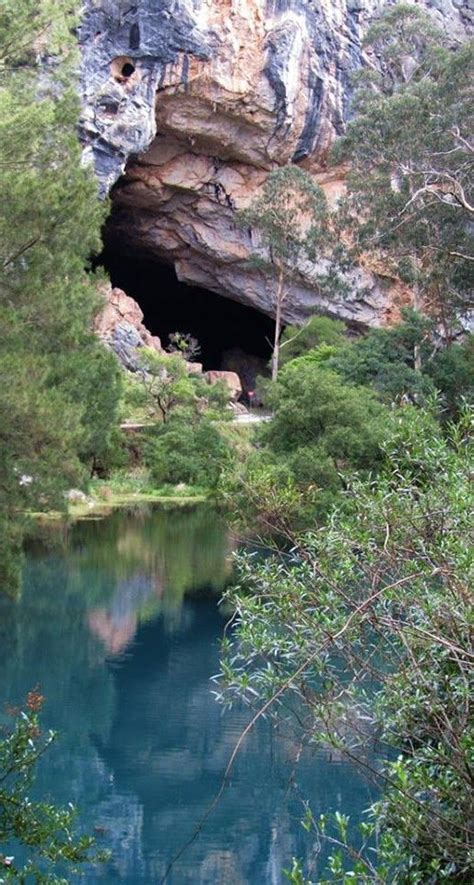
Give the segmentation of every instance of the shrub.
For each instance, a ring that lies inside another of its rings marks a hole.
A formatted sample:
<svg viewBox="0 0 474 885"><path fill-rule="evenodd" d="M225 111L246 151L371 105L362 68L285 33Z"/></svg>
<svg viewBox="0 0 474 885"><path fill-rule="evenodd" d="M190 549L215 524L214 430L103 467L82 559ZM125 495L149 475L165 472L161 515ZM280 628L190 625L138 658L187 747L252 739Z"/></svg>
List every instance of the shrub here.
<svg viewBox="0 0 474 885"><path fill-rule="evenodd" d="M230 446L223 438L214 424L205 417L195 422L179 418L175 418L154 430L149 438L145 458L150 470L152 482L157 485L185 483L211 489L217 488L223 467L231 458Z"/></svg>

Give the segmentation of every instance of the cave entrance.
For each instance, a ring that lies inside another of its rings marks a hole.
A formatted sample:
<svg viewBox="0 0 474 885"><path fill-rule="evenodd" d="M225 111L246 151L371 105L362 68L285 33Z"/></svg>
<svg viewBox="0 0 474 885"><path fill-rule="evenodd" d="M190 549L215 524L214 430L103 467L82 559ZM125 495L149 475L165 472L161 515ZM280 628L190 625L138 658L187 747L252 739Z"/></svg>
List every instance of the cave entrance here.
<svg viewBox="0 0 474 885"><path fill-rule="evenodd" d="M168 347L170 333L178 332L191 334L199 343L201 350L198 360L202 362L204 370L219 369L238 371L245 392L254 388L256 375L266 373L272 350L271 343L274 333L274 321L258 311L204 289L190 286L179 281L173 267L153 260L138 259L119 255L115 252L106 251L100 260L108 272L113 286L120 288L137 301L144 314L144 323L151 333L160 337L163 347Z"/></svg>

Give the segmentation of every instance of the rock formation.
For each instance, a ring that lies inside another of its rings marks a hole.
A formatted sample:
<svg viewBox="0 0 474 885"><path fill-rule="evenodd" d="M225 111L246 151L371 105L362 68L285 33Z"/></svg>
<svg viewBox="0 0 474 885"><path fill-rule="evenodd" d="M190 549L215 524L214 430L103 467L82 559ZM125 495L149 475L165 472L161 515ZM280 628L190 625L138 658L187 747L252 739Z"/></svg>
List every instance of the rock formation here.
<svg viewBox="0 0 474 885"><path fill-rule="evenodd" d="M290 161L305 164L333 199L342 189L341 172L330 172L324 167L329 146L342 131L349 112L351 73L362 64L361 38L370 19L383 6L383 0L117 0L87 0L81 29L83 114L80 126L87 160L93 161L103 194L112 189L113 211L107 230L108 246L173 263L179 279L219 293L272 315L272 281L261 271L248 267L252 233L235 229L234 209L247 205L272 168ZM394 310L394 292L371 272L361 267L351 275L351 295L329 302L319 294L312 280L315 268L304 268L285 304L285 321L300 321L316 308L362 326L385 322ZM474 19L473 0L421 0L439 24L458 40L471 26Z"/></svg>
<svg viewBox="0 0 474 885"><path fill-rule="evenodd" d="M239 399L242 393L242 384L238 374L232 371L216 370L210 370L203 374L205 379L211 386L219 382L224 382L229 390L230 400L235 401Z"/></svg>
<svg viewBox="0 0 474 885"><path fill-rule="evenodd" d="M139 348L147 347L160 352L162 348L159 338L152 335L143 323L144 316L137 302L119 288L113 288L109 285L102 285L100 292L104 300L104 307L95 320L95 332L108 347L115 352L123 366L130 371L135 372L139 367Z"/></svg>

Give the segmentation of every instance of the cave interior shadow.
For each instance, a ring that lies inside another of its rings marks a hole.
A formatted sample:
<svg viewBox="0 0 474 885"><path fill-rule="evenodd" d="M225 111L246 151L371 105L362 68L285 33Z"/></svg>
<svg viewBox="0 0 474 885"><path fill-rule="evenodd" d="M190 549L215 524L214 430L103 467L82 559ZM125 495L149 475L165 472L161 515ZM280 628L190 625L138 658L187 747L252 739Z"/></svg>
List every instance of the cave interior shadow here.
<svg viewBox="0 0 474 885"><path fill-rule="evenodd" d="M204 370L232 369L238 371L246 390L254 383L256 374L265 374L272 351L271 343L274 333L274 321L263 313L205 289L190 286L179 281L172 266L152 260L121 255L116 251L105 250L100 262L107 271L114 287L119 287L138 302L144 314L144 322L149 331L160 338L163 346L168 347L170 333L174 332L189 333L198 340L201 350L200 359Z"/></svg>

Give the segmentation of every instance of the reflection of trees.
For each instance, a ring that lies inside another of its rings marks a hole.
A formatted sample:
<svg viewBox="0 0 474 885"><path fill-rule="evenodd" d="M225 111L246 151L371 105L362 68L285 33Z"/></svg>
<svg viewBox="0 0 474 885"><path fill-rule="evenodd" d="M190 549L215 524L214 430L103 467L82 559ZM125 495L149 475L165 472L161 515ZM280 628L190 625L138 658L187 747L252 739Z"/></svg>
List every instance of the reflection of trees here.
<svg viewBox="0 0 474 885"><path fill-rule="evenodd" d="M12 604L3 599L0 603L0 672L1 698L16 705L33 685L39 684L46 699L44 722L60 732L64 743L70 735L75 747L88 743L90 727L86 707L91 704L96 710L94 729L102 734L107 732L114 704L114 689L111 675L103 668L104 654L87 627L88 585L86 576L80 593L75 575L71 573L67 560L55 555L30 560L26 567L22 599L19 604Z"/></svg>
<svg viewBox="0 0 474 885"><path fill-rule="evenodd" d="M88 526L84 526L81 542L88 541L74 553L82 565L112 575L115 581L115 592L106 605L90 611L88 618L90 628L102 641L110 654L115 655L123 651L133 637L138 623L156 615L158 611L164 611L168 624L179 623L182 603L185 593L204 587L216 591L222 589L230 573L228 542L225 525L219 514L207 507L201 506L190 509L142 511L116 514L105 525L98 544L97 533Z"/></svg>
<svg viewBox="0 0 474 885"><path fill-rule="evenodd" d="M183 601L183 595L197 588L219 588L228 577L227 540L222 519L205 507L176 512L157 511L143 515L118 513L104 521L77 525L65 538L62 556L54 548L49 555L31 556L26 572L23 597L19 606L0 599L0 698L15 703L37 682L46 696L45 721L60 732L58 744L42 762L38 788L60 802L75 801L88 828L98 824L101 843L112 848L114 857L104 876L106 881L158 881L170 858L188 837L219 786L227 760L248 715L239 709L225 715L210 693L209 677L218 670L218 640L223 628L214 600ZM169 885L282 882L281 871L293 854L304 856L307 849L299 822L301 811L286 788L297 748L276 738L269 723L260 723L245 746L220 803L207 823L203 834L184 855ZM330 807L367 807L367 795L348 767L322 764L302 764L297 773L306 795L313 796L315 814ZM128 654L107 662L106 655L121 650L142 623ZM159 610L167 617L149 620Z"/></svg>
<svg viewBox="0 0 474 885"><path fill-rule="evenodd" d="M227 556L227 531L222 515L204 504L190 508L140 508L130 512L120 511L113 514L98 527L97 523L84 523L77 527L71 537L71 558L83 568L89 568L106 573L109 580L122 581L138 573L154 579L157 583L166 605L179 607L185 592L205 585L220 591L228 577L230 568Z"/></svg>
<svg viewBox="0 0 474 885"><path fill-rule="evenodd" d="M113 774L115 786L122 793L136 796L143 809L144 881L159 881L171 857L188 838L219 787L223 771L237 739L248 718L248 711L238 710L223 714L210 692L209 676L219 667L216 640L223 626L212 602L186 603L189 624L177 634L170 634L160 621L141 627L133 653L115 672L117 695L116 715L107 741L96 741L100 756ZM260 723L244 747L229 784L203 832L181 859L171 883L251 883L281 880L281 871L293 854L305 854L309 849L299 822L302 813L288 784L297 747L275 737L270 723ZM297 779L304 777L305 792L315 797L320 810L346 802L348 790L360 785L348 766L331 766L325 761L309 764L307 760L297 772ZM359 799L362 807L367 801L366 791Z"/></svg>

